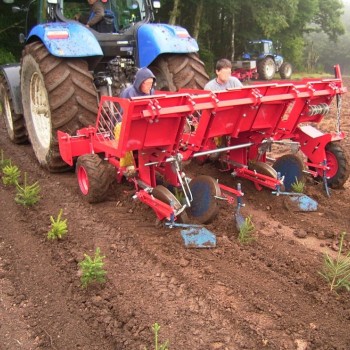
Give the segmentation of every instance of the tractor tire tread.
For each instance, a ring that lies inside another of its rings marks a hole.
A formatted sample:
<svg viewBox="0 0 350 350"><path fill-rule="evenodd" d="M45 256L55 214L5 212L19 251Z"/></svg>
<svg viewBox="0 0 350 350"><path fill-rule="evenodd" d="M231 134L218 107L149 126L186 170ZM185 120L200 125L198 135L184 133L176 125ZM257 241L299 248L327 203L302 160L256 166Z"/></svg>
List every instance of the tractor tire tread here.
<svg viewBox="0 0 350 350"><path fill-rule="evenodd" d="M52 128L51 133L51 142L50 147L44 160L38 161L51 172L61 172L69 169L69 167L61 158L58 149L58 145L54 142L57 137L56 133L58 128L62 131L73 134L79 129L90 124L94 124L96 119L98 107L97 93L93 82L93 78L88 69L87 62L82 59L72 58L61 58L52 56L41 42L34 42L27 45L24 49L22 55L22 63L25 56L30 55L35 61L42 76L48 97L50 107ZM27 109L27 118L31 119L31 111ZM22 97L29 92L22 92ZM20 71L22 77L23 64ZM84 114L84 118L80 117Z"/></svg>
<svg viewBox="0 0 350 350"><path fill-rule="evenodd" d="M9 138L12 142L16 144L20 144L24 143L28 141L28 136L26 131L25 122L23 115L15 113L13 106L13 103L9 87L5 77L2 75L0 75L0 97L1 113L4 119ZM7 101L5 103L5 97L7 97ZM8 106L4 105L8 103ZM9 117L12 120L8 120ZM9 110L6 108L9 107Z"/></svg>

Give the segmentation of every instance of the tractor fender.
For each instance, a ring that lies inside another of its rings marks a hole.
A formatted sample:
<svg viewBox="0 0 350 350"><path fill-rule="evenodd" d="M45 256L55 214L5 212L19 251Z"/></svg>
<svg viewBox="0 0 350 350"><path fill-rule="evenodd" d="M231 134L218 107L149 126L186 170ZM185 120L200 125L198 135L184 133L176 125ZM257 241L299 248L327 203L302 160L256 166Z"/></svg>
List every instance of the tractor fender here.
<svg viewBox="0 0 350 350"><path fill-rule="evenodd" d="M149 65L160 55L166 53L191 53L198 52L199 48L196 40L191 37L186 29L179 26L175 26L164 24L155 24L145 24L139 27L137 35L138 37L138 50L140 66L145 67Z"/></svg>
<svg viewBox="0 0 350 350"><path fill-rule="evenodd" d="M1 72L5 78L7 82L10 91L12 102L12 106L16 114L23 114L22 99L21 95L20 80L20 64L8 64L0 66Z"/></svg>
<svg viewBox="0 0 350 350"><path fill-rule="evenodd" d="M88 28L78 22L72 21L66 23L56 22L37 25L31 30L27 39L27 43L39 40L43 42L47 49L53 56L62 57L80 57L103 56L102 50L96 38Z"/></svg>

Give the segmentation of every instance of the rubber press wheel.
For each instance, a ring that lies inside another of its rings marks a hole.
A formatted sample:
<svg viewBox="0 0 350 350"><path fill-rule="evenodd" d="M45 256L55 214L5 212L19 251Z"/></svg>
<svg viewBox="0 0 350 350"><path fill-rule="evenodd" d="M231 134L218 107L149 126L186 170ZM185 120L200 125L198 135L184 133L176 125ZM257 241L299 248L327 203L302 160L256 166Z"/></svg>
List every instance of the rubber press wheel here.
<svg viewBox="0 0 350 350"><path fill-rule="evenodd" d="M286 154L277 159L273 165L275 171L280 173L281 176L284 176L284 186L286 191L289 192L292 190L292 185L297 182L300 182L304 180L304 175L303 171L304 169L304 165L301 159L297 155L291 154Z"/></svg>
<svg viewBox="0 0 350 350"><path fill-rule="evenodd" d="M170 205L172 201L172 205L173 205L175 210L179 210L182 206L178 199L175 196L172 192L162 185L157 185L152 191L152 195L157 199L165 203ZM181 223L188 223L188 216L186 212L187 211L182 211L177 217L177 221Z"/></svg>
<svg viewBox="0 0 350 350"><path fill-rule="evenodd" d="M328 186L334 189L337 189L342 187L348 179L350 174L350 159L347 152L345 147L341 143L337 142L331 142L326 145L326 156L327 164L329 168L326 173ZM323 172L321 169L318 169L318 180L322 180ZM313 168L310 169L314 170Z"/></svg>
<svg viewBox="0 0 350 350"><path fill-rule="evenodd" d="M78 158L76 166L76 173L81 194L86 201L90 203L95 203L104 201L108 197L110 186L115 178L115 168L96 154L86 154Z"/></svg>
<svg viewBox="0 0 350 350"><path fill-rule="evenodd" d="M216 180L209 176L204 175L200 175L192 180L189 185L193 198L191 206L188 210L190 214L197 222L202 224L209 223L214 220L218 213L218 209L217 198L221 196L221 190Z"/></svg>

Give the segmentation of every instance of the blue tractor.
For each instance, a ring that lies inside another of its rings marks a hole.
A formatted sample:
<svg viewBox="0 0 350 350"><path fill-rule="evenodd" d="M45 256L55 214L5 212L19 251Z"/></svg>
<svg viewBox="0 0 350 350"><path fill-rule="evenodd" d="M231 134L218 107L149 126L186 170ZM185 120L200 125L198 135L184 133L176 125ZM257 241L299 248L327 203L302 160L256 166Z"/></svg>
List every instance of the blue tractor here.
<svg viewBox="0 0 350 350"><path fill-rule="evenodd" d="M283 57L278 54L271 40L252 40L247 43L245 52L242 56L242 60L252 60L256 62L256 67L259 79L264 80L272 80L276 72L279 72L281 79L290 79L292 74L292 67L290 63L284 61Z"/></svg>
<svg viewBox="0 0 350 350"><path fill-rule="evenodd" d="M93 124L97 115L98 100L101 95L118 95L123 88L133 82L136 71L141 67L151 68L157 79L157 90L176 91L181 88L202 88L209 79L202 62L198 56L198 45L185 28L165 24L153 23L155 10L160 7L160 1L144 0L101 0L105 8L104 25L100 28L89 28L76 20L78 14L89 16L89 6L86 0L30 0L26 7L12 7L13 11L23 11L26 18L26 31L19 36L24 46L21 63L1 66L0 94L1 112L4 116L9 138L16 143L21 143L29 139L37 159L42 166L53 172L64 171L67 167L60 157L56 133L58 129L73 134L82 127ZM11 3L15 0L3 0L7 3Z"/></svg>

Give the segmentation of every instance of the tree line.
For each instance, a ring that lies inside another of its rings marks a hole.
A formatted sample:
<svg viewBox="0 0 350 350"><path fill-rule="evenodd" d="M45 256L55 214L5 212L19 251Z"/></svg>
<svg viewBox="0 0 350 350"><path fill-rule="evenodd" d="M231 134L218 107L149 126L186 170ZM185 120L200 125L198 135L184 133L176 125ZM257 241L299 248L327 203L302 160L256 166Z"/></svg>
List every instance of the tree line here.
<svg viewBox="0 0 350 350"><path fill-rule="evenodd" d="M193 37L198 41L200 49L200 56L206 64L208 72L212 72L216 60L223 57L233 60L238 58L243 51L247 41L253 39L269 39L282 48L280 53L293 65L295 70L314 70L322 65L320 58L322 48L315 35L323 35L323 42L330 42L335 44L345 35L345 28L343 23L344 5L342 0L200 0L161 0L161 7L156 15L156 21L162 23L176 24L186 28ZM25 19L23 13L15 14L11 12L11 5L0 2L0 63L18 61L21 50L18 40L19 33L23 31ZM15 5L26 4L27 0L17 0ZM324 59L323 63L325 69L330 63Z"/></svg>

